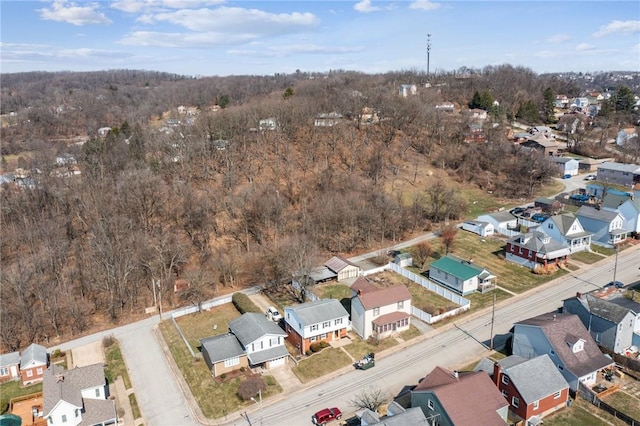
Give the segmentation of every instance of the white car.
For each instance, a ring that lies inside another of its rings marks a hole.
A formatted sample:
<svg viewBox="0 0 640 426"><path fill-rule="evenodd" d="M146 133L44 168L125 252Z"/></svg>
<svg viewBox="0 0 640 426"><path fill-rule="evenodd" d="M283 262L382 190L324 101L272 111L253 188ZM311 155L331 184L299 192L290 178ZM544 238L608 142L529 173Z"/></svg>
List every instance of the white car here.
<svg viewBox="0 0 640 426"><path fill-rule="evenodd" d="M281 314L279 312L275 307L272 306L267 309L266 313L267 318L275 322L279 322L282 318Z"/></svg>
<svg viewBox="0 0 640 426"><path fill-rule="evenodd" d="M584 178L584 179L588 181L591 181L596 180L596 176L594 175L589 175Z"/></svg>

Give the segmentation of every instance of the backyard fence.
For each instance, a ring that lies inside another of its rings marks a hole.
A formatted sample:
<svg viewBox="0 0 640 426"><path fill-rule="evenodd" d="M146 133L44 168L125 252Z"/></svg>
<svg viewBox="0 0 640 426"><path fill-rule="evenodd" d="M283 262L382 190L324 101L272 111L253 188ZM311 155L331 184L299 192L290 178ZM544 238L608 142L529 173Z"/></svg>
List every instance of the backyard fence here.
<svg viewBox="0 0 640 426"><path fill-rule="evenodd" d="M202 303L201 310L207 310L213 307L218 306L229 303L231 303L232 299L231 296L221 298L212 300ZM195 313L199 311L198 306L186 306L188 307L181 308L174 310L171 316L175 318Z"/></svg>
<svg viewBox="0 0 640 426"><path fill-rule="evenodd" d="M620 411L608 404L601 400L596 392L586 386L582 383L579 383L578 395L589 402L593 405L599 408L617 418L625 422L626 424L634 426L640 426L640 421L631 417L623 412Z"/></svg>
<svg viewBox="0 0 640 426"><path fill-rule="evenodd" d="M508 237L513 237L519 235L521 232L518 230L509 229L505 227L499 227L495 229L495 232ZM535 224L538 225L540 224Z"/></svg>

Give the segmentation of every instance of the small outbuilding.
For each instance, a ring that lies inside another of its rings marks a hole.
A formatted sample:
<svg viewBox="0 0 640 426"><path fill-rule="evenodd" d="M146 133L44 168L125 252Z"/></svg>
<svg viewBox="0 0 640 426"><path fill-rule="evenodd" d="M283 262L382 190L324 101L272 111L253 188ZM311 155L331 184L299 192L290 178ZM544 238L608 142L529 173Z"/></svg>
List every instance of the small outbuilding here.
<svg viewBox="0 0 640 426"><path fill-rule="evenodd" d="M481 236L484 237L492 236L495 232L495 228L493 224L483 221L469 220L462 223L462 229L467 231L472 232Z"/></svg>

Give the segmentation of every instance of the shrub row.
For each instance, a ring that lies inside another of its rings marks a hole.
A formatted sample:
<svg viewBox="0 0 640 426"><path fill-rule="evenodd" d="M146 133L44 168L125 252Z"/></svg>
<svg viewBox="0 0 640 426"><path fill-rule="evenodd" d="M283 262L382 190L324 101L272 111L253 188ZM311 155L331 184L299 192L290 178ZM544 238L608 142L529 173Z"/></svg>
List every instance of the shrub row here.
<svg viewBox="0 0 640 426"><path fill-rule="evenodd" d="M241 315L248 312L261 313L261 311L251 300L246 294L242 293L234 293L232 296L232 302Z"/></svg>

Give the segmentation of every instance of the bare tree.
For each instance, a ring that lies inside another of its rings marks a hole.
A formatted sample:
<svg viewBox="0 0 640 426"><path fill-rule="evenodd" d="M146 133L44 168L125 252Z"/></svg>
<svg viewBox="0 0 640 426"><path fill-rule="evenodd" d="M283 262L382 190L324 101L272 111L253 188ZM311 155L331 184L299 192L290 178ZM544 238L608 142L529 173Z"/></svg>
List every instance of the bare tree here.
<svg viewBox="0 0 640 426"><path fill-rule="evenodd" d="M351 404L358 409L368 409L375 412L391 398L388 393L374 386L362 389L351 401Z"/></svg>

